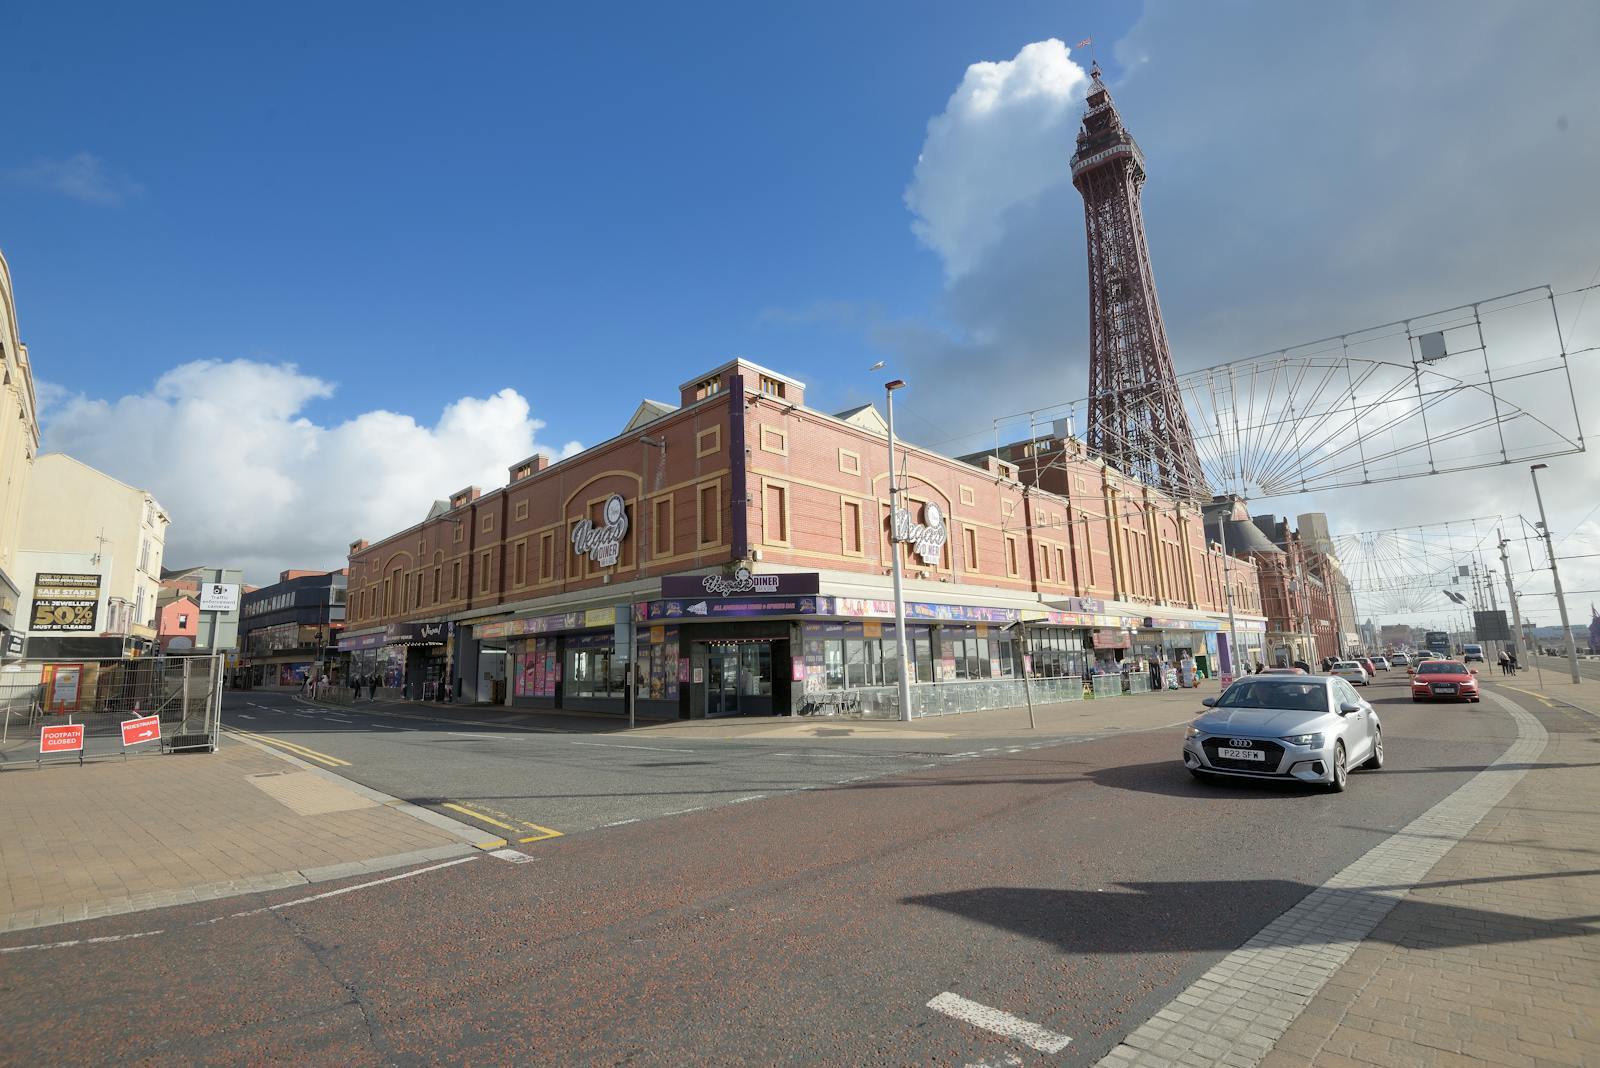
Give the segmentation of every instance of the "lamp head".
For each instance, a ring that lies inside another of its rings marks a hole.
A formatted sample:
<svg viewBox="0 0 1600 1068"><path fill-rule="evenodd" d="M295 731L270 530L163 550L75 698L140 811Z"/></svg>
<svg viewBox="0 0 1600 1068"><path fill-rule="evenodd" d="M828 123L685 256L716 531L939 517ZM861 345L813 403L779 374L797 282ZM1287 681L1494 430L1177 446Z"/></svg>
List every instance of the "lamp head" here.
<svg viewBox="0 0 1600 1068"><path fill-rule="evenodd" d="M907 384L902 380L897 379L889 381L885 385L886 391L893 391L904 387Z"/></svg>
<svg viewBox="0 0 1600 1068"><path fill-rule="evenodd" d="M1540 463L1529 466L1531 471L1537 471L1547 469L1548 465L1544 463Z"/></svg>

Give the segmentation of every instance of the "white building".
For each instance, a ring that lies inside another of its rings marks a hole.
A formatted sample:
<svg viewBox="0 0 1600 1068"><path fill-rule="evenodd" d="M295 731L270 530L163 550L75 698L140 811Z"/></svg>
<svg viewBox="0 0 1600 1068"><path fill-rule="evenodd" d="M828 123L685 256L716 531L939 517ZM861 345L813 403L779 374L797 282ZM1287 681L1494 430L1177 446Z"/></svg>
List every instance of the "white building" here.
<svg viewBox="0 0 1600 1068"><path fill-rule="evenodd" d="M155 645L157 599L168 516L148 491L132 487L61 453L38 456L25 493L19 534L18 583L27 612L18 614L18 629L28 632L27 655L31 658L118 656L128 651L149 652Z"/></svg>
<svg viewBox="0 0 1600 1068"><path fill-rule="evenodd" d="M19 524L24 495L39 443L34 386L27 348L20 342L8 264L0 254L0 638L26 610L16 569Z"/></svg>

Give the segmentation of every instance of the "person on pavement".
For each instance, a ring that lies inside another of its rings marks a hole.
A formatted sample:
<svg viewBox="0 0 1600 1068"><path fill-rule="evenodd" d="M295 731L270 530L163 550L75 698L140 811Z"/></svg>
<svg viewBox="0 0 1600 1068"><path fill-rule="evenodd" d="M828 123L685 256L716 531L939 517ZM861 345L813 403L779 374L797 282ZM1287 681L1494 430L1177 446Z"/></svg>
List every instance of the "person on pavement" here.
<svg viewBox="0 0 1600 1068"><path fill-rule="evenodd" d="M369 690L369 701L375 700L376 692L379 681L379 676L375 674L368 678Z"/></svg>
<svg viewBox="0 0 1600 1068"><path fill-rule="evenodd" d="M1498 657L1498 662L1503 676L1509 674L1509 656L1505 650L1501 650Z"/></svg>

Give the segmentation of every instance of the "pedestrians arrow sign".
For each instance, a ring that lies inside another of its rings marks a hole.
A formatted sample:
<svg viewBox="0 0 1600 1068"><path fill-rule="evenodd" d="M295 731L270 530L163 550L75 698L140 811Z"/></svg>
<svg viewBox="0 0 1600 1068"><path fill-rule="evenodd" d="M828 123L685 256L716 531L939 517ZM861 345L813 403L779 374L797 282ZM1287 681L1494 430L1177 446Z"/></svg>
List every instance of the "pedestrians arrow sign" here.
<svg viewBox="0 0 1600 1068"><path fill-rule="evenodd" d="M122 739L124 747L160 739L160 725L158 717L152 715L124 721L121 725Z"/></svg>

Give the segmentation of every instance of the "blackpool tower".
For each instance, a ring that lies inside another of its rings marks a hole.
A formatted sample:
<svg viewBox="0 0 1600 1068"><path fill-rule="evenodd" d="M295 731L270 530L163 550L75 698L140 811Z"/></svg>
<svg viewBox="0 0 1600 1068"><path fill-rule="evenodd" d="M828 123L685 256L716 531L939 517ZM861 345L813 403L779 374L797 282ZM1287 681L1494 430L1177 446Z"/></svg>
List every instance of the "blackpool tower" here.
<svg viewBox="0 0 1600 1068"><path fill-rule="evenodd" d="M1211 499L1179 390L1158 303L1140 206L1140 191L1145 178L1143 155L1121 121L1096 64L1072 163L1073 182L1084 200L1090 301L1090 378L1087 448L1113 467L1181 501Z"/></svg>

